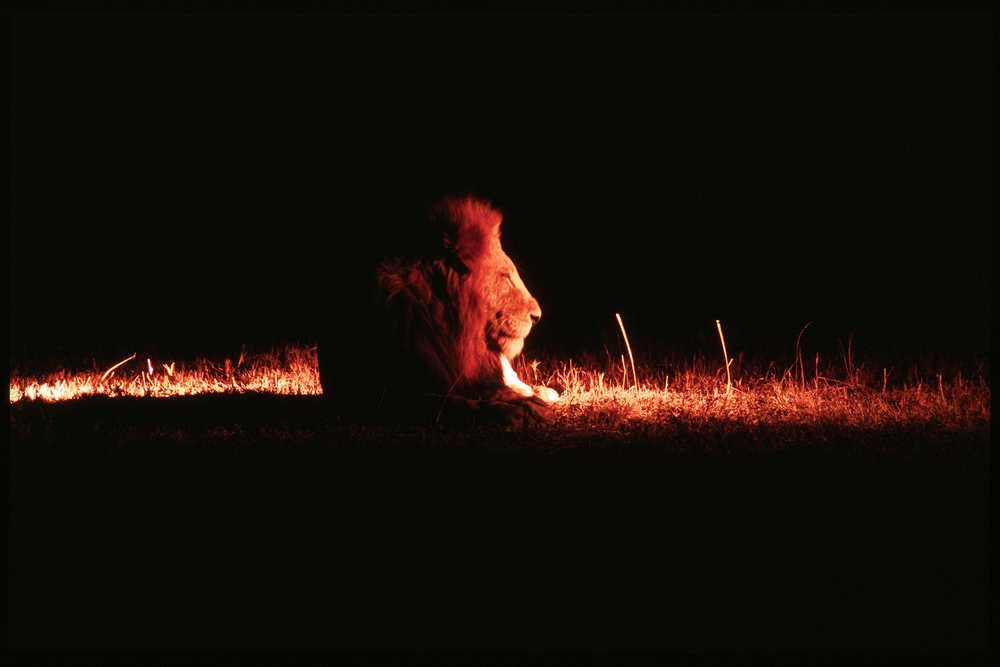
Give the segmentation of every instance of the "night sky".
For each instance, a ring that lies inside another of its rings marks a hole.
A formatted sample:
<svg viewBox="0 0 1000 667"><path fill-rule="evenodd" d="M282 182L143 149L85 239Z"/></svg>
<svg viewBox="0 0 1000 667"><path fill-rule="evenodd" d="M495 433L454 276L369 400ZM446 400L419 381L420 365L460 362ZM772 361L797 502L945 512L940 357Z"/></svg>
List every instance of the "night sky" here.
<svg viewBox="0 0 1000 667"><path fill-rule="evenodd" d="M722 319L730 350L793 345L804 324L816 347L840 339L888 347L989 351L992 193L992 23L990 17L573 17L479 18L24 16L13 16L11 59L11 355L39 354L56 345L106 349L157 343L196 352L217 346L264 345L315 339L318 314L338 291L359 288L332 266L363 260L353 249L411 223L428 203L447 193L476 192L504 211L503 241L544 312L526 350L580 346L600 352L621 312L634 345L656 344L686 351L717 342L713 320Z"/></svg>

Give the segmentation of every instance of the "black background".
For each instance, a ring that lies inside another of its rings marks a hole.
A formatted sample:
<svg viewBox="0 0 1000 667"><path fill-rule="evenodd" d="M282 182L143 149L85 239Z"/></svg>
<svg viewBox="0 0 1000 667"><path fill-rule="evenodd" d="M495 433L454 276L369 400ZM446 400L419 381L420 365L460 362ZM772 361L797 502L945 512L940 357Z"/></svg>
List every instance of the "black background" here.
<svg viewBox="0 0 1000 667"><path fill-rule="evenodd" d="M817 345L856 333L855 342L933 350L989 350L991 249L992 26L990 17L551 17L99 16L15 15L12 22L11 135L11 354L30 356L56 346L111 347L159 343L193 352L218 346L313 340L317 311L338 291L358 288L332 279L331 263L355 259L354 240L409 223L428 202L448 192L475 192L505 211L504 244L545 312L527 350L579 345L600 350L621 312L634 345L662 344L686 351L715 342L714 319L721 318L731 348L792 347L804 324Z"/></svg>

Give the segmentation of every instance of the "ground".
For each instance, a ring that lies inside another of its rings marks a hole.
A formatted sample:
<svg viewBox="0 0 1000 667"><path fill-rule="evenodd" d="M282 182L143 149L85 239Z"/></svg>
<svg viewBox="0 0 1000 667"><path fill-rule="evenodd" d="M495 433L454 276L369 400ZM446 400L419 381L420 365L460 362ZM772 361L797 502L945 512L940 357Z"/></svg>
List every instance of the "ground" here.
<svg viewBox="0 0 1000 667"><path fill-rule="evenodd" d="M541 429L522 431L361 428L325 423L318 396L227 395L157 399L87 399L59 404L28 402L12 405L9 505L8 645L11 650L205 649L775 651L985 651L989 645L989 427L950 424L861 430L802 427L771 443L766 430L719 421L679 422L670 431Z"/></svg>

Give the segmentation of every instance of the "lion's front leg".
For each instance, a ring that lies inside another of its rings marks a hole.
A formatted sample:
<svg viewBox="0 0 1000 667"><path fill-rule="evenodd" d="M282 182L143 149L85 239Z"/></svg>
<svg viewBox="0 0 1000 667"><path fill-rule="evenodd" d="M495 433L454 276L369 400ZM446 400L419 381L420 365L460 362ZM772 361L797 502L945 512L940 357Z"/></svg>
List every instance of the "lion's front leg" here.
<svg viewBox="0 0 1000 667"><path fill-rule="evenodd" d="M523 397L536 397L545 403L553 403L559 400L559 394L553 389L543 386L533 387L521 381L512 367L509 360L503 354L499 354L504 385Z"/></svg>
<svg viewBox="0 0 1000 667"><path fill-rule="evenodd" d="M548 420L551 415L551 405L536 396L527 397L507 387L502 387L480 398L474 399L458 396L427 395L427 399L435 405L431 412L435 415L434 422L440 425L462 428L473 426L495 426L515 428L541 424Z"/></svg>

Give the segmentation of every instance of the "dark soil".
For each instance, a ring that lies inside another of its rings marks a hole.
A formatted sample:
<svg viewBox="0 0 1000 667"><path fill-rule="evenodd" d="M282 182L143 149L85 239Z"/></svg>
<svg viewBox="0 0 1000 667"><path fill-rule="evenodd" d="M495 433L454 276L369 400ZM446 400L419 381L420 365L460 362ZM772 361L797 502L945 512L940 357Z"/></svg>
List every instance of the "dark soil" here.
<svg viewBox="0 0 1000 667"><path fill-rule="evenodd" d="M684 437L627 433L614 436L584 433L367 429L327 424L317 397L232 395L165 399L86 399L59 404L23 403L10 407L8 645L10 650L599 650L632 651L986 651L989 647L990 502L989 431L946 427L879 432L835 431L766 434L725 425L714 435L703 428Z"/></svg>

